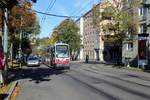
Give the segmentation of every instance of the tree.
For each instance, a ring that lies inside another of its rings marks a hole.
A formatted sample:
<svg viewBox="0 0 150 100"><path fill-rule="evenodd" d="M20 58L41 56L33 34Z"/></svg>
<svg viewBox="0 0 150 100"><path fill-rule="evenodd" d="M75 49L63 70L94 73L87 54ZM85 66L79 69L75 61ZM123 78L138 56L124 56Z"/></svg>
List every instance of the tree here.
<svg viewBox="0 0 150 100"><path fill-rule="evenodd" d="M38 22L37 17L35 13L31 11L32 7L32 4L29 2L24 2L24 3L18 6L18 5L13 7L10 12L9 21L9 35L10 39L9 40L11 44L12 42L14 46L15 40L14 42L14 38L19 38L21 33L22 33L22 38L21 40L17 39L19 43L21 43L22 48L23 52L23 53L27 53L28 51L28 54L31 50L30 43L28 35L30 34L34 35L38 35L40 31L39 20ZM13 52L17 53L17 52L19 48L19 47L13 50L15 51ZM16 55L15 53L14 57Z"/></svg>
<svg viewBox="0 0 150 100"><path fill-rule="evenodd" d="M54 44L56 41L60 40L60 35L57 29L58 28L55 28L52 34L53 35L51 35L49 40L50 44Z"/></svg>
<svg viewBox="0 0 150 100"><path fill-rule="evenodd" d="M16 32L21 30L27 33L33 33L34 28L36 21L36 17L35 13L29 10L29 7L28 8L27 10L26 7L26 6L31 6L31 5L28 1L28 3L23 4L20 6L15 6L11 9L10 14L10 19L9 17L10 21L9 19L10 27L9 25L10 29L9 30L13 32Z"/></svg>
<svg viewBox="0 0 150 100"><path fill-rule="evenodd" d="M74 55L72 54L76 52L80 49L81 43L80 34L78 32L78 28L75 22L71 19L66 19L60 23L55 29L52 35L52 36L56 42L55 38L56 39L59 41L59 40L70 45L70 51L71 55Z"/></svg>
<svg viewBox="0 0 150 100"><path fill-rule="evenodd" d="M37 37L36 42L37 47L38 45L37 54L41 55L41 56L45 54L44 48L46 48L51 45L50 42L50 38L46 37L47 38L38 38Z"/></svg>
<svg viewBox="0 0 150 100"><path fill-rule="evenodd" d="M13 34L14 33L18 33L17 29L16 31L17 27L15 27L15 23L17 26L18 22L17 24L18 21L16 21L12 24L9 23L10 21L14 20L13 17L9 16L11 15L9 14L14 15L11 13L13 9L11 9L15 7L14 6L18 5L18 2L20 1L24 1L24 4L30 2L30 1L30 0L11 0L7 1L6 0L2 0L0 3L1 3L0 14L0 28L2 29L4 25L3 20L6 19L4 20L8 22L7 24L9 28L10 32L8 33L12 33L11 35L11 39L9 40L16 40L19 38L12 38L16 36ZM7 57L8 53L7 52L3 52L5 53L5 60L6 64L5 65L7 69L8 62L7 63L8 57L7 59L8 55ZM30 17L26 17L25 19L27 20L25 24L28 23L29 26L30 22L27 22ZM7 81L7 75L6 75L2 77L3 79ZM8 21L5 15L4 17L4 12L8 14ZM9 13L6 12L4 8L8 8L7 9ZM28 14L26 12L26 16L27 15L29 15L29 11L28 10ZM13 16L16 17L20 17L17 15ZM23 28L18 27L18 28L23 30ZM35 2L37 1L35 0L31 0L32 1ZM33 21L35 20L31 20L31 24L32 22ZM6 69L5 74L7 73L7 71ZM34 18L32 15L31 18ZM19 42L17 41L12 41L15 42ZM24 22L23 25L20 26L24 26ZM4 41L7 42L7 41L8 40ZM17 44L16 48L18 46ZM16 49L17 48L13 49L16 50ZM10 26L12 25L13 27ZM22 14L24 14L23 12ZM20 22L22 22L21 20ZM31 27L30 25L29 27ZM21 11L21 8L20 9ZM14 28L16 29L13 29Z"/></svg>
<svg viewBox="0 0 150 100"><path fill-rule="evenodd" d="M124 39L127 32L130 34L136 34L138 29L139 22L137 17L134 16L137 16L137 12L135 12L135 9L138 5L139 7L139 0L132 0L129 5L130 11L127 10L123 8L125 6L122 4L126 4L127 3L126 0L122 0L119 2L115 2L115 4L111 4L111 3L103 9L104 10L100 12L100 10L99 6L94 6L93 9L93 22L94 26L98 27L99 30L101 26L104 33L104 37L105 41L121 43ZM99 24L104 21L107 23L103 24Z"/></svg>

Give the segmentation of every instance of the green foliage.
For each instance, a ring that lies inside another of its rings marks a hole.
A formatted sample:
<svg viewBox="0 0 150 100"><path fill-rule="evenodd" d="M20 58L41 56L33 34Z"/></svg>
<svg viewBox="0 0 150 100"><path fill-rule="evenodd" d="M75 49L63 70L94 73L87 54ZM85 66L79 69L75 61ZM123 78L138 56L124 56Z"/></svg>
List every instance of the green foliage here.
<svg viewBox="0 0 150 100"><path fill-rule="evenodd" d="M30 40L27 38L23 38L21 42L21 47L22 45L21 49L22 47L22 53L25 54L29 55L32 51L31 49Z"/></svg>
<svg viewBox="0 0 150 100"><path fill-rule="evenodd" d="M81 45L80 33L79 35L78 30L79 30L76 24L73 20L69 19L66 19L62 22L61 22L59 26L54 30L54 33L55 35L57 30L57 39L61 41L70 45L70 50L71 52L75 52L79 50ZM53 34L52 36L54 36Z"/></svg>
<svg viewBox="0 0 150 100"><path fill-rule="evenodd" d="M110 18L108 23L102 26L104 33L108 33L104 35L111 35L111 33L113 33L115 37L114 39L113 37L114 41L120 41L120 42L124 39L125 35L125 34L127 30L126 31L127 26L124 26L127 24L125 24L129 18L127 15L126 17L127 13L122 11L121 11L117 8L116 8L113 6L109 6L105 8L103 12L104 15L102 16L109 16ZM110 40L111 42L111 37Z"/></svg>
<svg viewBox="0 0 150 100"><path fill-rule="evenodd" d="M138 29L139 21L138 17L135 16L137 16L137 12L135 10L139 5L140 4L139 0L131 0L131 3L129 5L130 9L121 9L119 5L121 4L119 3L115 5L117 6L111 5L109 5L104 8L103 7L103 11L99 13L100 10L96 9L101 7L94 8L96 7L93 7L93 13L95 13L94 16L93 17L93 21L94 19L93 24L95 25L100 29L100 27L102 27L102 29L105 35L105 37L104 35L105 39L109 41L109 37L111 42L112 40L113 42L113 38L110 38L114 36L106 36L106 35L110 35L114 34L115 38L114 37L114 41L120 41L120 42L124 40L126 32L129 32L129 34L136 34ZM108 23L102 24L102 26L99 26L101 22L105 21L106 19ZM127 3L126 0L122 0L123 4L126 4ZM95 16L95 14L96 14L98 15ZM103 17L100 17L101 16ZM96 24L95 23L96 21Z"/></svg>
<svg viewBox="0 0 150 100"><path fill-rule="evenodd" d="M30 43L28 35L30 34L34 35L38 35L40 33L40 29L39 20L38 22L37 17L35 13L31 11L27 10L32 8L32 4L29 2L24 2L23 4L19 6L15 6L10 10L9 21L9 42L13 43L14 46L16 46L15 42L16 43L18 44L16 45L22 44L22 48L21 46L23 52L21 53L25 53L27 54L31 53L32 49L31 51ZM24 37L24 35L22 35L22 40L20 40L20 35L21 31L23 33L21 34L26 34L26 37ZM14 48L13 50L15 53L16 54L18 53L18 49Z"/></svg>
<svg viewBox="0 0 150 100"><path fill-rule="evenodd" d="M31 34L38 35L40 32L40 28L39 21L35 21L35 24L34 22L32 26L26 26L21 29L24 33L27 33L28 35ZM20 32L20 29L19 30Z"/></svg>
<svg viewBox="0 0 150 100"><path fill-rule="evenodd" d="M47 42L49 38L47 37L45 38L37 38L36 40L36 44L37 46L42 45L45 47L47 46L47 43L45 42Z"/></svg>
<svg viewBox="0 0 150 100"><path fill-rule="evenodd" d="M100 18L100 14L99 7L95 5L94 5L92 9L93 19L93 26L95 27L99 27L100 23L99 25L100 20L99 16Z"/></svg>
<svg viewBox="0 0 150 100"><path fill-rule="evenodd" d="M57 28L55 28L50 38L50 44L54 44L56 41L60 40L60 36L58 31Z"/></svg>

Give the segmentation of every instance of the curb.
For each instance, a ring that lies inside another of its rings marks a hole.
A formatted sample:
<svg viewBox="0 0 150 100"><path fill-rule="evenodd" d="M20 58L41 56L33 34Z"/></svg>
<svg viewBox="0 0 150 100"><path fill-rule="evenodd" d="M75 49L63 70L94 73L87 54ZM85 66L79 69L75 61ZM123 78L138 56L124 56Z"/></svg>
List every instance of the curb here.
<svg viewBox="0 0 150 100"><path fill-rule="evenodd" d="M127 67L123 69L134 71L144 72L142 69L130 67Z"/></svg>
<svg viewBox="0 0 150 100"><path fill-rule="evenodd" d="M46 66L47 66L51 68L51 66L47 64L42 64Z"/></svg>
<svg viewBox="0 0 150 100"><path fill-rule="evenodd" d="M13 82L13 83L11 87L8 92L8 96L3 100L9 100L9 99L13 92L15 88L18 84L18 81L17 81Z"/></svg>

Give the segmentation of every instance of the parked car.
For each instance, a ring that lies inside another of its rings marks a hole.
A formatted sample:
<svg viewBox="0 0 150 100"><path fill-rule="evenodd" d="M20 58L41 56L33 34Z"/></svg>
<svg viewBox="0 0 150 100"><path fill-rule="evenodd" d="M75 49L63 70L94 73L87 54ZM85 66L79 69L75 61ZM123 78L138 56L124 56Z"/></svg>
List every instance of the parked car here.
<svg viewBox="0 0 150 100"><path fill-rule="evenodd" d="M27 59L27 66L40 66L40 61L38 57L33 56L29 56Z"/></svg>

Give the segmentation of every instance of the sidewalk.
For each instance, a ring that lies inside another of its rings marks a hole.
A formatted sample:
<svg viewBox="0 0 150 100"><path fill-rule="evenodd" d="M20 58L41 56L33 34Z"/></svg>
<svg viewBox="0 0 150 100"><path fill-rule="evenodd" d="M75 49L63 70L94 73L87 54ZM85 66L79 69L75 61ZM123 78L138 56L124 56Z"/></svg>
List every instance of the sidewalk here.
<svg viewBox="0 0 150 100"><path fill-rule="evenodd" d="M21 69L13 69L13 70L8 70L8 78L7 79L9 83L11 83L11 84L7 92L7 90L5 94L0 94L0 100L14 100L14 99L11 99L13 96L17 94L14 94L14 93L17 87L18 87L19 81L17 78L20 77ZM14 95L13 95L14 94Z"/></svg>
<svg viewBox="0 0 150 100"><path fill-rule="evenodd" d="M115 63L103 62L91 60L86 64L99 64L109 67L114 68L127 70L138 71L143 71L143 69L133 67L129 67L121 65L118 65ZM85 63L85 61L84 60L81 60L77 61L72 61L74 62Z"/></svg>
<svg viewBox="0 0 150 100"><path fill-rule="evenodd" d="M116 63L112 63L103 61L89 60L87 64L99 64L112 65L116 66ZM85 60L79 60L77 61L71 61L73 62L86 63Z"/></svg>

